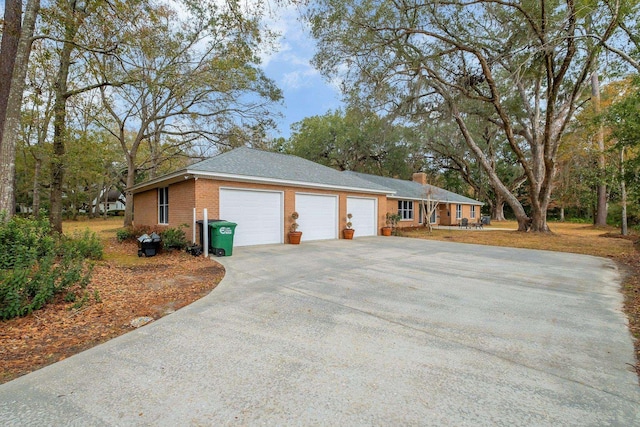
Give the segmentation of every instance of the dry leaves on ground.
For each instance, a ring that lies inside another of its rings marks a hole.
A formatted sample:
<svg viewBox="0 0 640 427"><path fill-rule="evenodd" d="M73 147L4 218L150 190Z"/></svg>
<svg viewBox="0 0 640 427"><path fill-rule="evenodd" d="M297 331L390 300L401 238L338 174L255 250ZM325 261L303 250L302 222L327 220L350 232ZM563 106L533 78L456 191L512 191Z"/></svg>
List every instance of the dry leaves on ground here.
<svg viewBox="0 0 640 427"><path fill-rule="evenodd" d="M58 296L54 303L25 317L0 322L0 384L70 356L132 330L131 320L144 316L159 318L189 304L207 294L218 284L224 275L224 268L213 260L192 256L183 252L161 252L156 257L137 258L137 245L133 243L117 243L114 237L105 242L105 261L98 262L95 266L90 284L75 302L64 302L64 295Z"/></svg>

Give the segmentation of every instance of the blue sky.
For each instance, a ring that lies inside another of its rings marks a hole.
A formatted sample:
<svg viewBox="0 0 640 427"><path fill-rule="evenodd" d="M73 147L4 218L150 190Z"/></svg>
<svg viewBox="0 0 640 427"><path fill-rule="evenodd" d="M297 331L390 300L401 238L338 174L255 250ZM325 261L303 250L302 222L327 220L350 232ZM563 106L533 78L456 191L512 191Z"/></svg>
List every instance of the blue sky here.
<svg viewBox="0 0 640 427"><path fill-rule="evenodd" d="M284 105L281 112L285 116L278 122L279 128L273 136L289 137L290 133L290 125L306 117L325 114L328 110L334 110L342 106L340 92L337 86L326 81L310 63L315 51L315 43L306 27L305 23L298 19L299 13L294 6L286 8L281 7L274 11L274 16L265 21L269 29L278 32L280 36L277 43L276 51L262 56L262 66L268 76L275 81L284 94Z"/></svg>

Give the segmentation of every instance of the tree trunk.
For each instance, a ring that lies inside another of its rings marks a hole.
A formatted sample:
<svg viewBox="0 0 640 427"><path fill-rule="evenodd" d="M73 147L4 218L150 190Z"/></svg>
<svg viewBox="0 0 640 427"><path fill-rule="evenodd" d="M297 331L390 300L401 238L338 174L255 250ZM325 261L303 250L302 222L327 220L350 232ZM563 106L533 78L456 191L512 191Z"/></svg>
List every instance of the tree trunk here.
<svg viewBox="0 0 640 427"><path fill-rule="evenodd" d="M127 190L125 193L125 201L126 199L125 207L124 222L124 226L128 227L133 225L133 196L132 192ZM127 174L126 185L127 189L131 187L135 184L135 175L136 167L135 169L134 157L131 155L127 155Z"/></svg>
<svg viewBox="0 0 640 427"><path fill-rule="evenodd" d="M624 155L625 147L623 146L620 151L620 174L621 178L620 182L622 211L621 212L621 234L625 236L628 235L627 212L627 203L626 182L624 176L625 172L624 163Z"/></svg>
<svg viewBox="0 0 640 427"><path fill-rule="evenodd" d="M600 124L596 133L596 140L598 147L598 174L597 197L597 204L594 224L597 226L607 226L607 202L606 173L604 135L603 125ZM594 71L591 76L591 85L592 99L595 115L598 116L601 110L600 105L600 92L598 74Z"/></svg>
<svg viewBox="0 0 640 427"><path fill-rule="evenodd" d="M76 221L78 216L78 202L79 196L77 191L73 191L73 200L69 207L71 210L71 219L75 221Z"/></svg>
<svg viewBox="0 0 640 427"><path fill-rule="evenodd" d="M546 217L546 210L540 209L536 209L534 206L529 222L528 227L528 231L537 232L541 232L546 233L550 232L547 222Z"/></svg>
<svg viewBox="0 0 640 427"><path fill-rule="evenodd" d="M560 209L560 222L565 222L565 209L563 205Z"/></svg>
<svg viewBox="0 0 640 427"><path fill-rule="evenodd" d="M505 221L504 212L504 201L501 197L497 197L495 202L492 207L491 214L491 219L495 221Z"/></svg>
<svg viewBox="0 0 640 427"><path fill-rule="evenodd" d="M449 106L452 110L452 114L467 144L486 173L489 179L489 181L497 196L501 197L511 208L518 222L518 231L529 231L531 222L522 205L515 195L508 189L500 179L485 154L478 146L475 142L454 102L443 92L439 92L449 101ZM537 191L532 194L540 194Z"/></svg>
<svg viewBox="0 0 640 427"><path fill-rule="evenodd" d="M110 188L110 186L106 185L105 185L103 190L103 194L104 198L103 199L103 219L107 220L108 214L108 200Z"/></svg>
<svg viewBox="0 0 640 427"><path fill-rule="evenodd" d="M0 146L0 212L7 212L5 219L7 220L15 213L15 168L16 144L20 128L20 117L22 101L28 62L31 48L34 29L40 6L40 0L29 0L26 6L24 18L24 24L21 32L12 75L6 113Z"/></svg>
<svg viewBox="0 0 640 427"><path fill-rule="evenodd" d="M53 109L54 123L53 152L51 159L51 180L50 203L50 213L49 218L52 229L62 234L62 202L64 178L65 161L66 113L67 90L69 70L71 63L71 56L74 46L70 41L74 39L76 32L76 28L70 23L66 32L67 41L64 42L60 57L60 62L55 85L55 91L56 95Z"/></svg>
<svg viewBox="0 0 640 427"><path fill-rule="evenodd" d="M18 47L21 31L22 9L22 2L17 0L5 0L4 25L2 31L2 39L0 47L0 144L2 141L2 136L10 92L10 89Z"/></svg>
<svg viewBox="0 0 640 427"><path fill-rule="evenodd" d="M41 158L36 158L35 163L33 183L33 198L32 209L35 216L39 215L40 207L40 178L42 162Z"/></svg>

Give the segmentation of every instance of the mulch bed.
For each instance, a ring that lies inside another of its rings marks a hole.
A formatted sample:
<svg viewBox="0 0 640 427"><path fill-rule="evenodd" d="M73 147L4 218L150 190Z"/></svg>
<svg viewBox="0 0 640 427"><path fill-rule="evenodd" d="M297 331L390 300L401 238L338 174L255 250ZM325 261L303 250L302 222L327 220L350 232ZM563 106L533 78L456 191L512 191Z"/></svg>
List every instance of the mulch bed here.
<svg viewBox="0 0 640 427"><path fill-rule="evenodd" d="M117 243L114 238L108 242L104 252L117 255L95 265L91 282L85 290L78 289L79 298L74 302L66 302L63 295L58 296L54 302L27 316L0 322L0 384L61 360L132 330L131 320L146 316L157 319L197 300L213 290L224 276L224 268L213 260L192 256L183 252L162 252L153 257L137 259L137 245L133 243ZM122 265L128 256L132 265Z"/></svg>

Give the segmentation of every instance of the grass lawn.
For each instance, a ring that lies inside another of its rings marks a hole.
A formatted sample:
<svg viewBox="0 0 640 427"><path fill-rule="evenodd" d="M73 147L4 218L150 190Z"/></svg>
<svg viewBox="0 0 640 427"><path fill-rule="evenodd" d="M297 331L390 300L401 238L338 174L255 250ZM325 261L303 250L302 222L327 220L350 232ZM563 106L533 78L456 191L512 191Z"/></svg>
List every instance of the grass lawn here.
<svg viewBox="0 0 640 427"><path fill-rule="evenodd" d="M613 257L631 254L635 252L634 244L630 239L614 238L619 236L619 231L612 228L597 228L591 225L566 223L549 223L553 234L547 235L535 233L523 233L517 232L517 224L514 220L513 221L495 222L481 230L469 229L435 229L430 234L426 228L420 228L412 231L402 232L404 236L426 239L499 246L557 251L592 255L604 257Z"/></svg>

